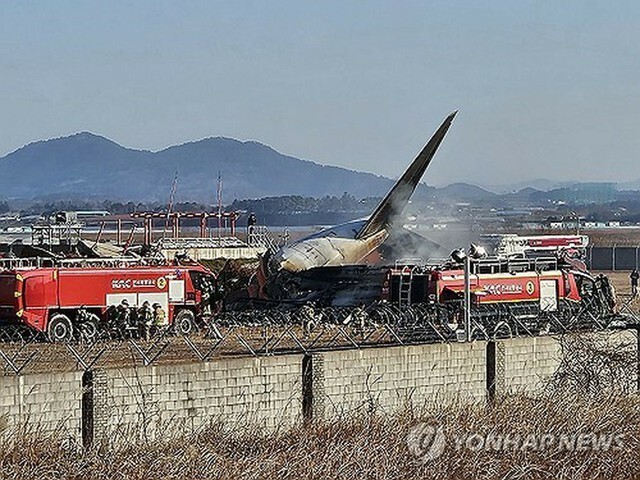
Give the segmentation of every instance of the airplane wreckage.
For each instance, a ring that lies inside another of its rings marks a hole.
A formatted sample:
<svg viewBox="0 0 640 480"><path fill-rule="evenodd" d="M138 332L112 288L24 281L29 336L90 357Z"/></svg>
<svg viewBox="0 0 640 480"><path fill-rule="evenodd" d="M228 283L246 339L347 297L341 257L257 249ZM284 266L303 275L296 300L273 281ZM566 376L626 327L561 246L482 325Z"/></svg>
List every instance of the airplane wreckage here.
<svg viewBox="0 0 640 480"><path fill-rule="evenodd" d="M286 317L277 313L291 311L294 318L303 318L302 323L320 321L347 324L358 318L362 327L368 322L403 325L413 332L424 328L441 339L448 338L460 327L467 281L471 299L471 316L484 332L506 327L510 334L523 331L534 333L600 328L615 317L616 307L615 293L606 276L589 274L583 259L588 237L560 235L527 238L510 235L501 242L514 243L515 249L496 249L496 256L488 256L484 248L472 244L468 251L454 250L445 260L389 260L394 255L386 255L384 249L399 252L423 251L444 253L439 245L400 226L401 215L456 116L455 112L447 117L415 159L368 218L349 222L326 229L264 255L249 287L249 298L228 303L219 320L236 319L235 312L247 312L250 323L261 317L259 310L265 310L268 321L276 323ZM368 263L369 258L381 252L385 261Z"/></svg>
<svg viewBox="0 0 640 480"><path fill-rule="evenodd" d="M334 226L282 247L274 252L267 252L261 259L260 265L250 289L250 296L255 299L298 302L315 301L335 305L350 305L359 304L377 296L384 269L365 264L365 260L381 248L383 244L426 245L439 246L435 243L396 224L402 212L408 203L458 112L453 112L443 122L411 164L368 218L360 219Z"/></svg>

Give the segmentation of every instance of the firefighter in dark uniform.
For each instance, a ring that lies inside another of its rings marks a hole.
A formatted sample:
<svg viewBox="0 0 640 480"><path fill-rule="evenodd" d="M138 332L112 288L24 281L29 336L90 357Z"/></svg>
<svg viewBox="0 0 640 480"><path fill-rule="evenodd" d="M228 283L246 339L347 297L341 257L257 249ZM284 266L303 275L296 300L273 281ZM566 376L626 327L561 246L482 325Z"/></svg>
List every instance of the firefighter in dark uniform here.
<svg viewBox="0 0 640 480"><path fill-rule="evenodd" d="M368 320L368 314L366 310L366 307L364 303L360 303L356 309L355 308L352 315L354 319L356 328L362 333L367 326Z"/></svg>
<svg viewBox="0 0 640 480"><path fill-rule="evenodd" d="M254 238L253 239L254 235L255 226L257 223L257 219L256 214L252 212L249 216L247 220L247 234L248 242L251 246L252 245Z"/></svg>
<svg viewBox="0 0 640 480"><path fill-rule="evenodd" d="M640 277L638 270L634 269L630 275L631 288L631 292L633 296L637 295L638 289L638 281Z"/></svg>
<svg viewBox="0 0 640 480"><path fill-rule="evenodd" d="M299 319L302 324L305 337L308 337L316 327L316 315L315 304L312 302L307 302L300 308L299 315Z"/></svg>
<svg viewBox="0 0 640 480"><path fill-rule="evenodd" d="M130 324L131 318L131 313L128 300L124 298L117 308L117 327L121 335L125 335Z"/></svg>

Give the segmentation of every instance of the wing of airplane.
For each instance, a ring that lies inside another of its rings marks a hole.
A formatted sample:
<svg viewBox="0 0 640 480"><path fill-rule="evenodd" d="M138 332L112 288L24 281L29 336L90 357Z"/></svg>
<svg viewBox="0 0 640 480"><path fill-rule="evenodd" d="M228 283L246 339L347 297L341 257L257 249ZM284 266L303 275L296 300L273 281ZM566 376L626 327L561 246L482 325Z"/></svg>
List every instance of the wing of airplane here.
<svg viewBox="0 0 640 480"><path fill-rule="evenodd" d="M413 162L392 188L387 195L376 208L371 216L356 236L357 239L365 238L378 232L389 225L394 217L401 213L430 163L458 111L456 111L447 117Z"/></svg>

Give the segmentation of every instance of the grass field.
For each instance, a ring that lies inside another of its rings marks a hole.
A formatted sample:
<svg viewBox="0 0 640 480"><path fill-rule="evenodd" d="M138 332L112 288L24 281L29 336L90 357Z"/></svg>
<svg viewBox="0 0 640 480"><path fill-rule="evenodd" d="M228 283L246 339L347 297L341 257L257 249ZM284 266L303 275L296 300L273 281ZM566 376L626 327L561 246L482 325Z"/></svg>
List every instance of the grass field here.
<svg viewBox="0 0 640 480"><path fill-rule="evenodd" d="M640 399L636 396L594 397L554 396L535 399L519 396L509 397L490 408L482 406L442 405L419 411L406 410L400 414L388 417L375 414L298 427L280 433L268 434L248 425L229 430L220 425L214 425L194 438L165 444L141 445L120 451L104 453L94 452L85 453L52 439L44 441L26 438L0 452L0 472L3 478L28 479L201 479L282 479L317 478L351 479L370 478L401 479L492 479L505 478L586 479L637 478L640 473ZM582 434L605 439L615 434L615 442L595 449L592 443L561 447L556 443L543 447L541 439L524 446L523 440L578 435ZM427 426L443 429L442 451L433 460L422 453L429 448L429 439L418 438ZM469 439L488 438L488 434L495 438L510 438L513 444L480 444Z"/></svg>
<svg viewBox="0 0 640 480"><path fill-rule="evenodd" d="M345 415L332 420L301 423L286 430L267 432L252 424L228 425L213 423L193 437L138 444L107 451L94 450L86 451L56 436L42 437L33 432L15 436L0 449L0 477L18 479L176 479L359 479L363 478L390 479L603 479L640 477L640 398L635 391L636 360L634 351L624 352L610 350L594 340L577 337L563 343L564 358L556 374L536 396L516 394L503 397L488 405L483 402L473 405L452 401L410 406L395 414L383 413L375 403L365 413Z"/></svg>

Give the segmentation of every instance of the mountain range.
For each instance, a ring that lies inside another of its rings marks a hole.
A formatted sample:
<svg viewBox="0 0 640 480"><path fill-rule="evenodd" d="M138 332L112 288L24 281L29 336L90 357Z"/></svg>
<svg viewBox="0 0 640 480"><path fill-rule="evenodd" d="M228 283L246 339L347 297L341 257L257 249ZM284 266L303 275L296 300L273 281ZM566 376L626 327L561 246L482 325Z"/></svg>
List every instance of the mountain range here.
<svg viewBox="0 0 640 480"><path fill-rule="evenodd" d="M102 136L85 132L65 137L31 143L1 158L0 196L10 199L34 197L56 199L91 197L131 201L165 201L169 196L174 176L178 171L177 198L192 201L215 202L218 174L222 176L225 199L240 198L255 198L280 195L303 195L308 196L341 195L348 192L358 197L379 196L385 193L393 183L388 178L338 167L322 165L282 154L263 144L252 141L243 142L225 137L210 138L171 147L155 152L126 148ZM399 173L407 166L399 164Z"/></svg>
<svg viewBox="0 0 640 480"><path fill-rule="evenodd" d="M222 176L225 203L234 199L259 198L270 196L297 195L310 197L339 196L346 192L359 198L384 196L394 181L385 177L334 166L328 166L282 154L270 147L255 141L240 141L223 137L213 137L169 147L155 152L124 147L104 137L83 131L70 136L34 142L0 158L0 198L11 200L32 199L46 200L103 199L118 201L167 201L174 176L178 171L178 179L176 200L215 203L218 174ZM617 186L612 183L576 183L536 180L529 183L506 185L489 189L458 182L438 189L421 184L415 197L434 199L444 203L466 202L501 206L505 199L512 203L533 203L557 200L582 201L610 201L617 198L617 189L639 189L640 181ZM398 162L398 176L410 162Z"/></svg>

